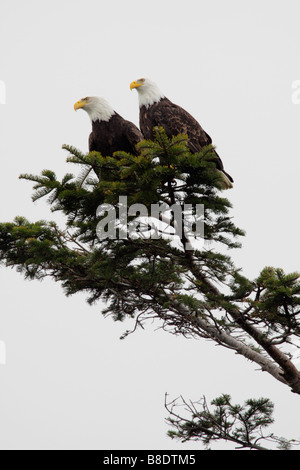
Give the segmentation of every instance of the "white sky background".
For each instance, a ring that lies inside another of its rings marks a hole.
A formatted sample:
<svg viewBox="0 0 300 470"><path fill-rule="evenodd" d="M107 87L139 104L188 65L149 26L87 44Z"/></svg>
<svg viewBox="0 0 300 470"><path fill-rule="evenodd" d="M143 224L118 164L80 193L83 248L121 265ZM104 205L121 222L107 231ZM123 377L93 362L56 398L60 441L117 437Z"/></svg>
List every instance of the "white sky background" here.
<svg viewBox="0 0 300 470"><path fill-rule="evenodd" d="M138 103L136 91L130 92L129 83L143 75L156 81L167 97L192 113L211 136L227 170L235 178L235 188L226 194L233 203L232 215L236 224L247 232L242 249L231 253L235 261L252 280L267 265L281 267L287 272L299 270L299 235L298 204L299 196L300 106L292 102L292 83L300 77L299 47L300 43L300 5L297 0L279 1L198 0L106 1L2 1L0 9L0 79L6 83L6 104L0 104L0 151L2 164L1 199L1 222L10 221L17 215L24 215L32 221L42 219L62 220L58 214L52 215L44 202L31 203L32 184L17 178L23 172L38 174L45 168L52 169L60 176L76 168L66 162L67 153L60 148L65 142L86 152L90 124L87 113L73 111L74 102L87 95L103 95L122 116L138 124ZM246 360L208 342L185 340L149 327L120 342L119 337L131 324L119 324L101 316L102 305L88 306L83 295L66 298L60 286L51 280L30 282L14 271L2 268L0 272L1 292L0 339L6 343L7 364L0 366L0 449L189 449L202 447L196 443L183 445L166 437L164 393L175 399L180 393L187 399L197 400L204 394L209 401L222 393L230 393L236 403L248 398L269 397L275 404L275 433L291 438L299 438L299 398Z"/></svg>

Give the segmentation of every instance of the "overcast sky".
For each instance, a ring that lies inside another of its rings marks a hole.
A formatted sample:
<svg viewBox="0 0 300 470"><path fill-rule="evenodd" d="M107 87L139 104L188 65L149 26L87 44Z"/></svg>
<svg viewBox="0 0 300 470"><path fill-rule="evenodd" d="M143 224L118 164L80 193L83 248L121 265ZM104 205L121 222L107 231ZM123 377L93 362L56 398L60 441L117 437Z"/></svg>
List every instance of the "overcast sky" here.
<svg viewBox="0 0 300 470"><path fill-rule="evenodd" d="M252 280L265 265L281 267L287 272L299 270L299 204L300 106L293 98L293 83L300 78L299 48L300 44L300 5L298 0L248 0L243 2L236 0L154 0L150 2L114 0L90 0L14 1L2 0L0 8L0 80L7 94L0 96L1 222L10 221L17 215L24 215L32 221L42 219L62 221L59 215L52 215L44 202L31 203L32 184L17 178L23 172L38 174L45 168L52 169L60 176L76 169L66 162L66 152L61 149L62 144L71 144L86 152L91 123L85 112L74 112L73 103L86 95L104 96L122 116L138 124L138 93L129 89L129 82L143 76L155 80L166 96L192 113L212 138L228 172L234 177L235 187L227 195L232 202L234 222L247 232L242 248L232 253L233 259ZM290 438L300 438L299 421L299 398L251 363L210 342L186 340L154 329L153 324L122 341L118 339L131 323L118 324L101 316L102 304L87 306L84 294L66 298L60 286L51 280L30 282L14 271L0 268L1 292L0 339L6 346L6 365L0 365L0 449L182 449L182 445L166 437L164 394L168 393L172 399L181 394L187 399L197 400L204 394L209 401L222 393L229 393L235 402L242 402L248 398L269 397L275 404L275 433ZM200 448L199 444L184 444L185 448Z"/></svg>

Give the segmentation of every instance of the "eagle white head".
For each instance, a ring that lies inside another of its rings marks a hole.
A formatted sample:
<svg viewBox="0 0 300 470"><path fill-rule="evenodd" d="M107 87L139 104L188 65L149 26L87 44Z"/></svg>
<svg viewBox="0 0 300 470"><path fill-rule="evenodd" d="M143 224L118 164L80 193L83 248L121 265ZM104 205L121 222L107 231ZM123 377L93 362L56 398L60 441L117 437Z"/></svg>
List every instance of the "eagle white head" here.
<svg viewBox="0 0 300 470"><path fill-rule="evenodd" d="M136 89L138 93L139 103L139 107L146 106L147 109L151 105L159 101L164 98L164 94L163 94L155 83L149 79L145 78L141 78L132 82L130 85L130 89Z"/></svg>
<svg viewBox="0 0 300 470"><path fill-rule="evenodd" d="M89 97L83 98L75 103L74 106L75 111L81 108L85 110L89 115L92 122L97 120L102 121L108 121L115 112L108 102L104 98L95 96L91 96Z"/></svg>

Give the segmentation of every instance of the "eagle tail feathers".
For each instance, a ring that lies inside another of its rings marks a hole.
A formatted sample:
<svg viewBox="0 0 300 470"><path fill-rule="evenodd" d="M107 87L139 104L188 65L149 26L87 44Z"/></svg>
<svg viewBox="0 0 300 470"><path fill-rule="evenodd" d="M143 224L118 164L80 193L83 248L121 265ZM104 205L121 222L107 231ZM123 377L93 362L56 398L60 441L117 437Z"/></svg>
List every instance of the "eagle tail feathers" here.
<svg viewBox="0 0 300 470"><path fill-rule="evenodd" d="M223 186L223 189L229 189L233 188L233 186L232 182L229 178L225 172L219 170L217 171L221 174Z"/></svg>

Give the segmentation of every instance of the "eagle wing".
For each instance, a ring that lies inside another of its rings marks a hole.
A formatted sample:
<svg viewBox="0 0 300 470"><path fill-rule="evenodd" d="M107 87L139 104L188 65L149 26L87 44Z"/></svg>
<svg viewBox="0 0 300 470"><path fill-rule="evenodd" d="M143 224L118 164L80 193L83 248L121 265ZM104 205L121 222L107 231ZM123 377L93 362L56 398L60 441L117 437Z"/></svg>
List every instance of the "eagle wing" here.
<svg viewBox="0 0 300 470"><path fill-rule="evenodd" d="M165 98L159 102L159 104L153 110L153 126L161 126L166 130L167 135L171 136L179 134L179 133L188 135L188 144L191 151L195 153L200 152L203 147L212 144L212 138L206 133L197 120L184 109ZM232 177L226 173L221 159L215 150L216 159L214 159L217 168L227 175L226 176L233 182Z"/></svg>
<svg viewBox="0 0 300 470"><path fill-rule="evenodd" d="M93 133L90 133L88 141L89 152L91 152L95 150L96 150L96 145L93 137Z"/></svg>
<svg viewBox="0 0 300 470"><path fill-rule="evenodd" d="M128 142L132 148L132 153L137 154L136 147L137 143L145 139L142 133L135 124L129 121L125 120L123 122L123 132L124 138L125 136L128 141Z"/></svg>

